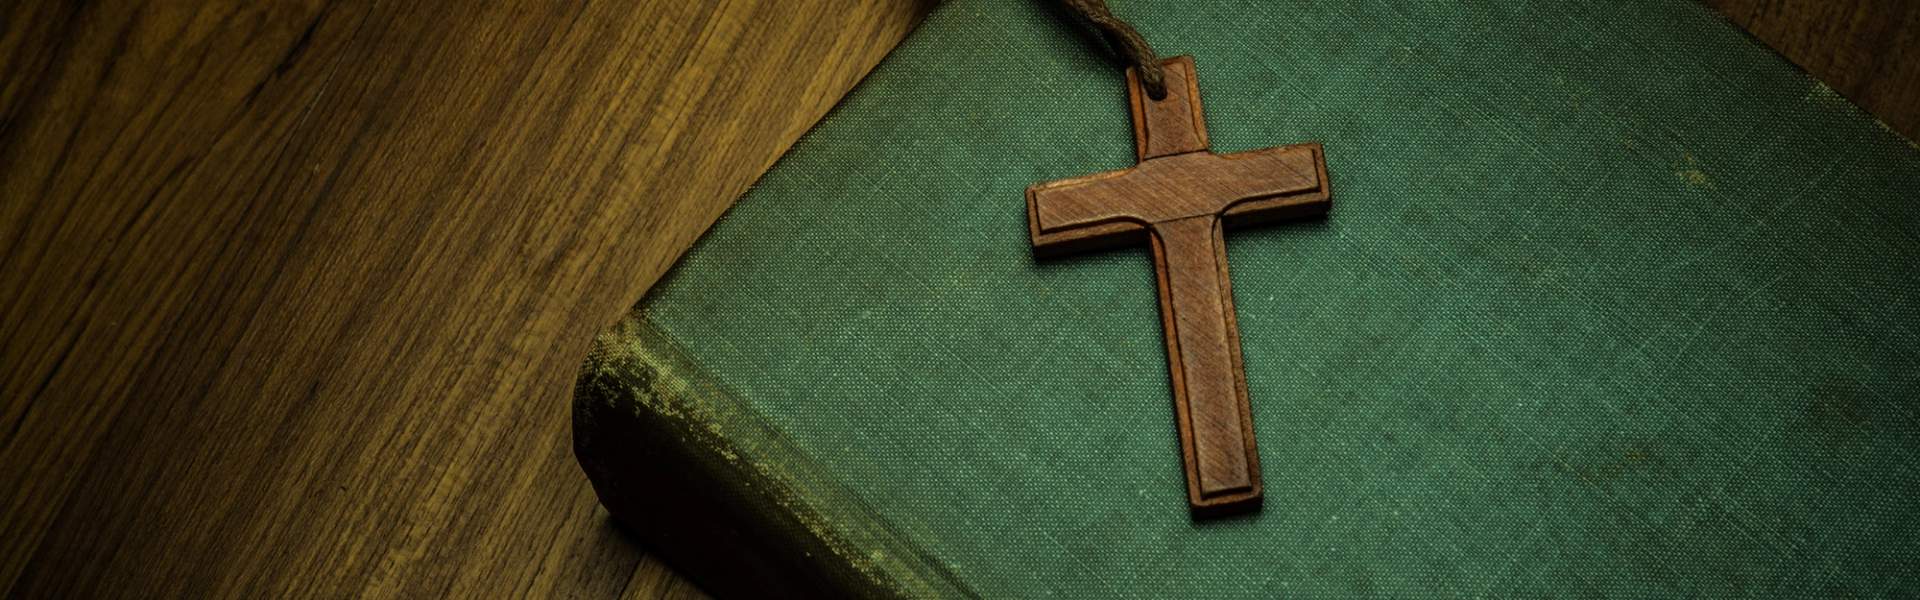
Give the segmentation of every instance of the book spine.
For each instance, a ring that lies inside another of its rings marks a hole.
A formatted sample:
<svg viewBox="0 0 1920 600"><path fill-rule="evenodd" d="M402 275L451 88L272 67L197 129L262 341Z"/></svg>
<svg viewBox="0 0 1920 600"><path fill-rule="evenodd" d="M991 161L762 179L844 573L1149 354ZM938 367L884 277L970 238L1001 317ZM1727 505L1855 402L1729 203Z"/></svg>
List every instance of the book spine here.
<svg viewBox="0 0 1920 600"><path fill-rule="evenodd" d="M607 510L655 554L710 592L728 596L781 597L975 597L942 563L921 551L779 433L647 320L644 311L638 311L598 336L577 380L574 403L575 455Z"/></svg>

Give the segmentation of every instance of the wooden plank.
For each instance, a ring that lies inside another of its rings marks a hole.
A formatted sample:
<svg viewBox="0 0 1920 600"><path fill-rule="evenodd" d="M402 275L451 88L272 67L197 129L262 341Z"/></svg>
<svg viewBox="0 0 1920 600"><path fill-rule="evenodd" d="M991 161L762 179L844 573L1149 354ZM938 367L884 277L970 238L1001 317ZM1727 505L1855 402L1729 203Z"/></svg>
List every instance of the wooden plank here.
<svg viewBox="0 0 1920 600"><path fill-rule="evenodd" d="M610 526L569 453L570 380L591 335L623 312L747 185L911 28L928 7L917 0L735 0L709 3L528 0L458 4L330 0L28 2L0 5L0 366L0 589L24 596L616 596L634 580L641 551Z"/></svg>
<svg viewBox="0 0 1920 600"><path fill-rule="evenodd" d="M1909 0L1704 0L1740 26L1909 139L1920 139L1920 3Z"/></svg>
<svg viewBox="0 0 1920 600"><path fill-rule="evenodd" d="M641 564L634 569L632 577L618 598L625 600L641 600L648 599L671 600L689 600L709 597L687 579L680 576L650 555L643 559Z"/></svg>

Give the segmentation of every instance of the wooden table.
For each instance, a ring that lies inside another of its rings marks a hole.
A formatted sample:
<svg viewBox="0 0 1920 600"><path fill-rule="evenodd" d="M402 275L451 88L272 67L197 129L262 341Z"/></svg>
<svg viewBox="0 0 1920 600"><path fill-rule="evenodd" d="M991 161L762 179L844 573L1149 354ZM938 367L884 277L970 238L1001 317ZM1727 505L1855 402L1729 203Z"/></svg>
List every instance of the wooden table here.
<svg viewBox="0 0 1920 600"><path fill-rule="evenodd" d="M726 2L507 1L484 3L217 0L66 2L27 0L0 4L0 315L0 588L26 597L161 596L495 597L505 595L653 596L674 583L608 522L570 454L571 379L594 332L615 320L725 207L916 23L927 4L900 0L734 0Z"/></svg>
<svg viewBox="0 0 1920 600"><path fill-rule="evenodd" d="M570 455L568 416L571 378L592 334L625 310L714 218L928 10L920 0L732 0L724 3L525 0L461 4L335 0L19 1L0 4L0 421L0 589L24 596L615 596L695 595L609 524ZM1919 117L1914 4L1895 0L1711 0L1807 64L1912 136Z"/></svg>

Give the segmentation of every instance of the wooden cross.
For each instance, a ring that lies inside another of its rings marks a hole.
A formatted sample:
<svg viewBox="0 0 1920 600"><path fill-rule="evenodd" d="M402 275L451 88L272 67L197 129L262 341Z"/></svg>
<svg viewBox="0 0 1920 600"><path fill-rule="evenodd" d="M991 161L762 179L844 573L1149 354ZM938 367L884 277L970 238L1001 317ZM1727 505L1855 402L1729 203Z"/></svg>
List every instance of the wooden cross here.
<svg viewBox="0 0 1920 600"><path fill-rule="evenodd" d="M1324 215L1331 205L1322 148L1316 142L1218 156L1209 150L1192 57L1182 56L1162 62L1167 93L1157 101L1143 92L1137 73L1130 69L1127 76L1138 163L1133 168L1032 185L1027 191L1030 232L1036 255L1053 255L1151 241L1191 514L1199 518L1259 510L1263 490L1228 275L1223 228Z"/></svg>

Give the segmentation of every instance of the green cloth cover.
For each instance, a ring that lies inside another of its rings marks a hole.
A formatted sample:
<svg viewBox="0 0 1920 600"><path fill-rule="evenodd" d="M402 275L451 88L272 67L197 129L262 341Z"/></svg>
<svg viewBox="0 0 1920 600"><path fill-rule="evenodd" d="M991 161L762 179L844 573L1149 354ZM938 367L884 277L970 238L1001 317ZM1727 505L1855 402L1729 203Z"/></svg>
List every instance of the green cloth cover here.
<svg viewBox="0 0 1920 600"><path fill-rule="evenodd" d="M1265 484L1265 510L1251 517L1194 523L1187 513L1152 267L1145 247L1036 263L1030 252L1023 191L1030 184L1133 164L1122 74L1095 39L1039 0L949 0L761 180L620 325L601 336L578 385L576 442L583 463L614 514L643 532L705 518L758 548L752 561L797 565L811 590L864 594L1111 597L1442 596L1920 596L1920 150L1693 1L1598 3L1533 1L1115 2L1164 55L1193 54L1215 152L1324 141L1335 206L1326 220L1230 232L1227 243ZM716 512L699 518L634 508L690 493ZM661 485L648 473L677 472L691 485Z"/></svg>

